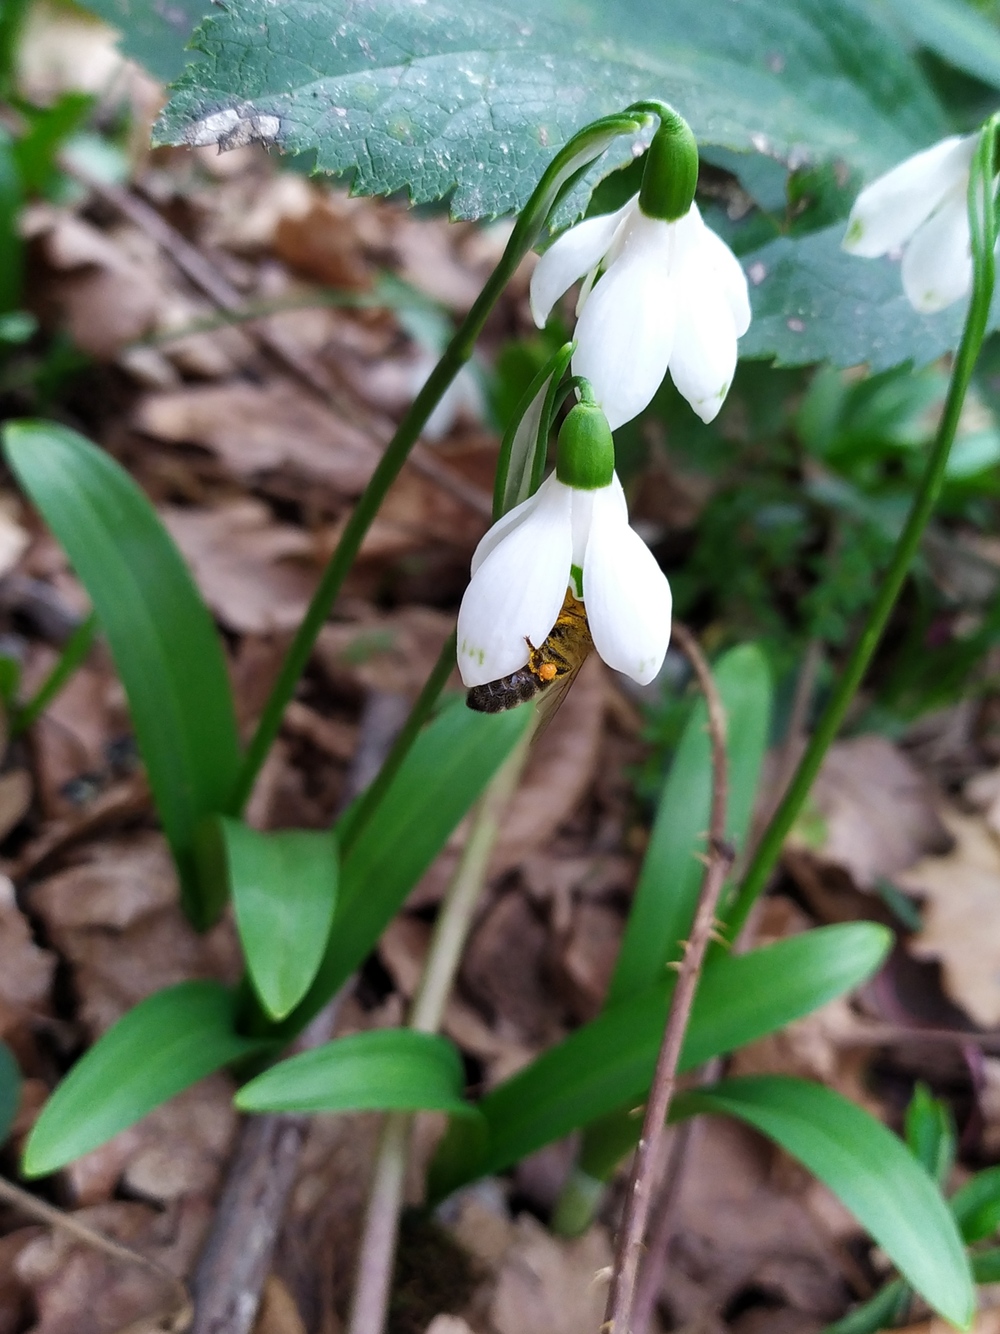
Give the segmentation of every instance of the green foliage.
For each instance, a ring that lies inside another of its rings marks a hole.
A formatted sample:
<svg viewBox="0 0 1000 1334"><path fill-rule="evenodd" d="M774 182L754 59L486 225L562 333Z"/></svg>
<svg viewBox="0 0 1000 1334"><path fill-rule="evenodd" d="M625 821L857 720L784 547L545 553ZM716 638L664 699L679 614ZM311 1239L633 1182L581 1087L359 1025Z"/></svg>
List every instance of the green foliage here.
<svg viewBox="0 0 1000 1334"><path fill-rule="evenodd" d="M140 1002L89 1048L50 1097L32 1131L25 1150L23 1168L27 1176L45 1176L100 1145L147 1114L152 1109L214 1071L245 1056L268 1050L267 1042L243 1037L235 1032L233 995L218 983L193 980L159 992Z"/></svg>
<svg viewBox="0 0 1000 1334"><path fill-rule="evenodd" d="M684 1093L675 1101L674 1118L705 1112L718 1112L739 1117L764 1133L799 1160L840 1198L889 1256L914 1289L939 1313L962 1329L969 1327L976 1305L969 1264L954 1219L929 1175L898 1138L876 1119L828 1088L783 1076L760 1076L725 1081L708 1089Z"/></svg>
<svg viewBox="0 0 1000 1334"><path fill-rule="evenodd" d="M21 1092L22 1080L20 1070L16 1059L6 1043L0 1042L0 1146L5 1142L11 1130L18 1107Z"/></svg>
<svg viewBox="0 0 1000 1334"><path fill-rule="evenodd" d="M364 959L410 892L530 723L533 710L521 709L491 716L474 713L456 699L418 737L380 803L351 844L342 864L338 899L333 924L316 980L288 1022L288 1031L296 1031L320 1009Z"/></svg>
<svg viewBox="0 0 1000 1334"><path fill-rule="evenodd" d="M84 7L122 33L121 45L124 52L146 68L159 80L167 82L179 76L193 55L185 50L194 28L211 10L210 0L171 0L167 3L152 3L148 0L80 0Z"/></svg>
<svg viewBox="0 0 1000 1334"><path fill-rule="evenodd" d="M335 834L326 831L296 830L259 832L235 820L223 818L211 825L206 836L213 847L221 839L237 924L250 978L264 1009L272 1019L281 1020L299 1003L314 979L325 949L336 905L339 865Z"/></svg>
<svg viewBox="0 0 1000 1334"><path fill-rule="evenodd" d="M59 541L91 598L125 688L138 741L162 823L178 866L186 910L196 926L208 926L222 907L224 888L199 883L194 853L195 832L203 818L227 808L239 761L234 708L219 637L183 560L146 497L116 462L76 433L48 422L10 422L4 430L4 453L16 477Z"/></svg>
<svg viewBox="0 0 1000 1334"><path fill-rule="evenodd" d="M457 1049L445 1038L408 1029L375 1030L341 1038L283 1061L247 1083L239 1092L235 1101L242 1110L258 1112L294 1111L313 1112L337 1112L355 1110L436 1110L459 1116L478 1116L474 1108L463 1100L464 1071Z"/></svg>
<svg viewBox="0 0 1000 1334"><path fill-rule="evenodd" d="M641 1102L648 1088L661 1040L674 977L606 1011L489 1093L478 1106L487 1124L486 1142L468 1143L461 1131L445 1139L432 1170L432 1193L440 1197L475 1177L502 1169L540 1147L621 1107L625 1101ZM888 931L869 922L818 929L739 956L722 956L707 967L699 987L678 1068L685 1071L777 1029L859 984L881 965L891 941Z"/></svg>
<svg viewBox="0 0 1000 1334"><path fill-rule="evenodd" d="M995 88L1000 88L1000 34L995 23L983 17L965 0L889 0L892 10L917 41L949 63Z"/></svg>
<svg viewBox="0 0 1000 1334"><path fill-rule="evenodd" d="M925 1084L918 1081L906 1113L904 1130L907 1146L917 1160L941 1187L945 1184L954 1162L956 1143L954 1123L948 1104L934 1098Z"/></svg>
<svg viewBox="0 0 1000 1334"><path fill-rule="evenodd" d="M23 248L19 232L19 221L23 198L23 186L11 135L0 125L0 316L16 310L20 298L23 279Z"/></svg>
<svg viewBox="0 0 1000 1334"><path fill-rule="evenodd" d="M700 855L705 853L711 803L711 760L705 701L699 699L688 720L666 781L630 911L628 922L606 1001L609 1007L649 989L663 974L664 966L682 956L681 943L689 933L704 871ZM726 836L737 850L744 844L756 793L760 767L769 738L771 682L766 659L756 645L742 645L725 654L712 670L726 711L729 772Z"/></svg>
<svg viewBox="0 0 1000 1334"><path fill-rule="evenodd" d="M315 149L320 170L353 174L354 189L367 194L407 189L417 202L451 195L455 215L481 218L521 207L553 152L584 124L640 98L667 95L689 120L700 142L746 151L762 145L779 158L807 145L816 156L838 155L873 174L941 134L946 125L918 68L895 37L859 0L750 0L736 8L719 0L676 0L668 9L653 0L625 0L611 11L594 0L570 5L554 0L535 6L529 22L517 7L443 0L417 6L398 0L352 5L345 0L293 0L278 9L267 0L239 0L201 26L194 40L206 58L185 72L158 130L166 141L198 143L245 137L264 138L296 153ZM629 159L630 146L623 142L601 168Z"/></svg>

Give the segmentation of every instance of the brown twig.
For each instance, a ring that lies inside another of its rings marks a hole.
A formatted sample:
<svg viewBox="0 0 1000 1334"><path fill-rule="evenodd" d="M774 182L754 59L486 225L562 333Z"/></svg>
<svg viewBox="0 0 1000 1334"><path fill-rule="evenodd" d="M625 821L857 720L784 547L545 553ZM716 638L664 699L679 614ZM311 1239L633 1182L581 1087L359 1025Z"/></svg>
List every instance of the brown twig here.
<svg viewBox="0 0 1000 1334"><path fill-rule="evenodd" d="M169 1305L135 1323L147 1330L153 1320L172 1331L187 1330L193 1313L190 1299L182 1281L167 1268L138 1251L97 1231L73 1216L56 1208L3 1178L0 1178L0 1198L29 1216L116 1260L139 1266L156 1276L171 1291L172 1297Z"/></svg>
<svg viewBox="0 0 1000 1334"><path fill-rule="evenodd" d="M638 1272L667 1117L676 1085L677 1067L707 947L715 924L715 914L723 884L734 859L734 852L724 839L728 790L724 708L709 667L695 639L685 627L675 624L674 637L690 661L706 699L712 754L712 797L707 864L690 937L686 943L670 1007L626 1195L625 1212L618 1234L604 1329L609 1334L631 1334Z"/></svg>
<svg viewBox="0 0 1000 1334"><path fill-rule="evenodd" d="M235 316L244 313L245 299L212 262L147 202L126 188L98 180L68 159L61 161L61 168L156 242L187 278L221 310ZM384 443L392 436L393 424L383 421L358 422L358 413L348 404L326 367L287 338L283 333L259 317L246 322L243 329L292 376L320 400L348 420L363 427ZM417 441L407 461L411 467L476 512L492 520L492 498L474 484L457 474Z"/></svg>

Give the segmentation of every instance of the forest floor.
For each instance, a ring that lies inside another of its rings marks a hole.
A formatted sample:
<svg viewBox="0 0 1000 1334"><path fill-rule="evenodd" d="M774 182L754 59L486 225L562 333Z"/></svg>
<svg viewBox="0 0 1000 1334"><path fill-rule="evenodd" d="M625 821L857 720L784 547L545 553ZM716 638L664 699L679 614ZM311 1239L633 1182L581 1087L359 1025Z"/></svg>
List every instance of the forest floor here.
<svg viewBox="0 0 1000 1334"><path fill-rule="evenodd" d="M47 331L63 331L87 361L61 382L48 412L87 434L127 467L163 515L222 630L243 727L254 719L325 560L396 422L433 362L418 307L382 280L391 273L456 319L467 310L504 246L505 225L471 226L391 202L354 199L285 170L260 149L137 152L132 179L121 187L81 188L67 205L31 204L29 304ZM890 922L902 942L872 984L732 1058L731 1071L793 1073L826 1082L897 1127L917 1078L954 1107L962 1172L1000 1159L1000 935L983 929L1000 892L1000 734L995 696L930 716L897 741L861 734L834 746L754 932L760 941L861 917ZM199 937L180 914L174 873L136 760L123 693L100 644L30 731L7 745L0 780L0 1027L27 1078L13 1138L3 1155L7 1175L47 1094L80 1052L141 998L187 978L237 979L240 953L230 918ZM648 831L630 776L645 754L643 701L592 659L537 747L505 823L444 1029L464 1053L473 1084L486 1090L600 1008ZM319 644L252 799L249 819L260 828L324 827L371 772L449 635L474 546L487 527L497 441L471 391L440 438L423 442L391 491ZM766 1141L734 1123L701 1121L685 1158L660 1314L664 1330L782 1334L816 1331L873 1290L884 1263L832 1195ZM405 1230L392 1321L394 1334L576 1334L599 1327L617 1195L583 1238L556 1240L544 1226L571 1159L560 1144L450 1202L437 1231ZM220 1190L240 1129L227 1076L209 1078L35 1189L75 1218L187 1277L216 1219ZM310 1124L256 1334L334 1334L342 1327L377 1117L317 1115ZM165 1292L157 1276L7 1206L0 1211L0 1334L89 1334L163 1327ZM0 649L22 661L26 696L45 676L88 604L61 551L5 475L0 482ZM461 828L387 932L337 1016L338 1033L398 1024L415 987L436 907L463 839ZM703 500L661 457L635 488L633 507L650 531L691 529ZM488 325L481 356L531 332L525 264ZM134 72L129 94L148 122L159 91ZM772 798L794 742L772 758ZM228 291L243 312L269 313L236 320L222 309Z"/></svg>

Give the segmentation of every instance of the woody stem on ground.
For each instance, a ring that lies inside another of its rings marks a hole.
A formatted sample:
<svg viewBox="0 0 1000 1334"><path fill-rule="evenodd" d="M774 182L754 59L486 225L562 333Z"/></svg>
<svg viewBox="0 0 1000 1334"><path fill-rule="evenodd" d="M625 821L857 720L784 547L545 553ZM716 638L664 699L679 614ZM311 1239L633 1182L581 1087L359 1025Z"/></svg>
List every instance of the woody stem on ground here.
<svg viewBox="0 0 1000 1334"><path fill-rule="evenodd" d="M607 117L580 131L554 158L520 215L498 265L401 422L354 509L291 644L248 747L229 805L232 814L242 812L258 773L280 729L281 718L309 658L316 639L338 595L379 508L431 414L460 369L468 360L490 313L519 264L538 239L549 216L591 164L621 134L636 134L649 117L645 112Z"/></svg>
<svg viewBox="0 0 1000 1334"><path fill-rule="evenodd" d="M661 1157L666 1120L676 1085L677 1067L703 963L713 930L718 899L735 854L725 841L728 790L725 711L707 663L693 636L682 626L674 626L674 637L691 663L707 702L712 764L712 798L706 867L691 932L678 973L627 1189L624 1215L618 1232L604 1327L608 1334L630 1334L639 1264Z"/></svg>
<svg viewBox="0 0 1000 1334"><path fill-rule="evenodd" d="M431 1034L440 1029L445 1007L486 878L488 864L500 830L500 822L515 791L527 757L534 726L529 726L523 738L494 776L478 804L458 867L442 902L424 969L411 1008L408 1027ZM406 1111L386 1114L376 1154L357 1267L355 1288L347 1334L381 1334L386 1322L413 1116Z"/></svg>
<svg viewBox="0 0 1000 1334"><path fill-rule="evenodd" d="M734 942L778 860L785 839L805 801L828 748L837 735L881 639L940 494L958 422L986 330L995 281L996 222L992 164L998 123L995 116L984 127L973 163L969 188L969 207L974 275L972 294L960 345L955 358L945 406L918 490L871 609L856 644L838 678L837 685L800 760L783 799L767 825L731 906L725 912L727 938Z"/></svg>

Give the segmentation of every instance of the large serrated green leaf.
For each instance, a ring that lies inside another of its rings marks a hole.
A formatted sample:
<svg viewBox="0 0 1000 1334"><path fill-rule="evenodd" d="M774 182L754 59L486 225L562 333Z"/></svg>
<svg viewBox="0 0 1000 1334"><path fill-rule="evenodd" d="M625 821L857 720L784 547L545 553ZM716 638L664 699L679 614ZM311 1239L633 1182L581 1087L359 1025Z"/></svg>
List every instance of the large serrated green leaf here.
<svg viewBox="0 0 1000 1334"><path fill-rule="evenodd" d="M595 0L540 0L527 13L520 5L452 0L297 0L227 0L225 11L201 25L194 42L206 57L185 72L157 130L160 142L230 143L259 138L296 152L315 150L320 170L351 174L358 193L387 193L406 188L418 202L452 195L453 213L463 217L491 216L522 207L553 153L584 125L639 98L665 97L688 117L700 141L739 150L761 150L784 159L839 156L872 174L943 134L947 126L919 70L889 26L883 26L860 0L674 0L620 0L613 8ZM603 167L626 160L632 147L624 142Z"/></svg>
<svg viewBox="0 0 1000 1334"><path fill-rule="evenodd" d="M108 0L80 0L82 6L120 31L122 50L163 82L173 80L182 72L187 62L196 57L185 48L196 25L211 11L211 0Z"/></svg>
<svg viewBox="0 0 1000 1334"><path fill-rule="evenodd" d="M116 461L75 432L50 422L9 422L3 436L5 454L12 471L65 550L94 605L125 689L138 741L160 817L179 870L186 910L196 925L204 928L219 912L223 900L199 883L194 854L196 830L205 817L226 809L238 771L239 751L234 708L220 638L180 553L145 496Z"/></svg>
<svg viewBox="0 0 1000 1334"><path fill-rule="evenodd" d="M284 1111L337 1112L352 1110L439 1110L454 1115L477 1115L475 1108L463 1100L464 1072L457 1049L444 1037L406 1029L388 1029L357 1034L335 1040L313 1050L297 1054L262 1073L240 1089L235 1102L242 1110L260 1112Z"/></svg>
<svg viewBox="0 0 1000 1334"><path fill-rule="evenodd" d="M970 1325L976 1304L970 1267L955 1220L931 1178L898 1137L869 1114L829 1088L784 1076L760 1076L729 1080L708 1089L682 1094L675 1103L674 1118L704 1112L724 1112L749 1122L797 1158L842 1200L898 1267L901 1273L935 1310L962 1329Z"/></svg>
<svg viewBox="0 0 1000 1334"><path fill-rule="evenodd" d="M447 1136L435 1162L432 1191L440 1196L476 1177L505 1167L555 1139L612 1112L631 1099L641 1103L647 1091L661 1042L673 980L604 1012L489 1093L479 1105L489 1130L485 1143L475 1145L473 1156L459 1137ZM879 967L892 941L886 928L867 922L821 928L742 955L721 957L706 969L698 990L678 1068L688 1070L777 1029L858 985Z"/></svg>
<svg viewBox="0 0 1000 1334"><path fill-rule="evenodd" d="M866 363L875 372L912 360L919 367L958 347L967 308L965 299L934 315L917 314L903 294L899 263L889 259L861 259L840 249L845 227L840 223L800 239L781 238L742 258L750 280L753 320L747 333L740 341L740 355L749 358L774 358L779 366L795 366L827 361L842 367ZM990 328L1000 327L1000 293L991 309Z"/></svg>
<svg viewBox="0 0 1000 1334"><path fill-rule="evenodd" d="M24 1172L30 1176L47 1175L103 1143L142 1118L154 1108L212 1072L240 1058L267 1049L268 1042L240 1037L235 1030L233 993L214 981L190 981L154 994L131 1009L84 1054L49 1098L29 1137L24 1156Z"/></svg>

